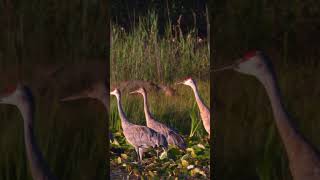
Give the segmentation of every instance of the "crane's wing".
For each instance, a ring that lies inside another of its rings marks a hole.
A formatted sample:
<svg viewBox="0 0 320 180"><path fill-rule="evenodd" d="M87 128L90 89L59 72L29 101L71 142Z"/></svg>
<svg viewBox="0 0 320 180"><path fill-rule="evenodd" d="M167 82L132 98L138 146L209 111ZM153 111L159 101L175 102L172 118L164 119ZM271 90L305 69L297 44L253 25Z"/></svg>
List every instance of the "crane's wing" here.
<svg viewBox="0 0 320 180"><path fill-rule="evenodd" d="M169 144L173 144L177 146L182 149L185 149L186 147L185 141L184 140L182 136L177 133L179 132L177 132L171 128L153 119L154 120L150 121L150 128L151 128L158 132L162 134L166 137Z"/></svg>
<svg viewBox="0 0 320 180"><path fill-rule="evenodd" d="M160 133L165 135L166 137L170 131L175 131L175 130L162 123L159 122L154 119L151 119L150 123L149 121L149 126L147 127L149 127Z"/></svg>
<svg viewBox="0 0 320 180"><path fill-rule="evenodd" d="M186 144L183 137L177 133L173 131L170 131L168 136L167 138L169 143L172 144L173 144L182 149L186 149Z"/></svg>
<svg viewBox="0 0 320 180"><path fill-rule="evenodd" d="M124 131L124 134L127 139L131 145L132 144L133 146L144 147L153 147L159 144L159 134L153 130L144 126L135 125L131 126Z"/></svg>

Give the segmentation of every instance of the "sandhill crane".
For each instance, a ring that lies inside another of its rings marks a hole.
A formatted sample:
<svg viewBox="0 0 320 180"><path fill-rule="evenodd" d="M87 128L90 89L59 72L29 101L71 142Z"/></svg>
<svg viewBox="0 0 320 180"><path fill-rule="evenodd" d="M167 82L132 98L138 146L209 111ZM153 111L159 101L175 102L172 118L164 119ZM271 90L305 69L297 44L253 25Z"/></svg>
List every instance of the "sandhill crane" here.
<svg viewBox="0 0 320 180"><path fill-rule="evenodd" d="M167 147L167 141L162 139L165 137L159 136L159 134L144 128L144 126L140 126L129 123L122 109L121 103L120 99L121 101L120 91L116 89L116 90L112 91L116 94L119 93L119 95L114 95L117 97L118 108L120 108L121 108L121 112L120 109L119 110L119 114L121 119L121 123L123 130L125 136L129 143L134 146L136 151L138 155L139 160L142 160L143 152L146 148L147 146L150 147L154 147L157 145L163 145L166 149ZM102 102L105 106L106 110L108 110L109 106L106 99L110 97L107 93L107 87L102 83L95 83L92 87L77 94L61 99L61 101L69 101L84 98L93 98L98 100ZM143 144L143 143L144 140L149 142L145 144ZM130 130L131 128L132 126L134 130ZM112 136L110 133L108 137ZM137 131L137 133L134 132ZM123 117L122 115L123 112ZM129 124L130 126L127 125Z"/></svg>
<svg viewBox="0 0 320 180"><path fill-rule="evenodd" d="M71 101L79 99L90 98L95 99L101 102L104 106L107 112L109 112L109 102L108 104L109 99L109 95L107 94L108 90L108 87L102 82L96 82L89 88L76 94L63 98L59 101ZM109 134L109 138L112 142L114 140L113 136L110 132Z"/></svg>
<svg viewBox="0 0 320 180"><path fill-rule="evenodd" d="M319 153L298 131L293 124L290 118L283 105L280 91L278 86L277 79L272 66L268 58L260 51L250 51L243 56L240 60L233 64L229 66L216 70L216 72L221 70L232 69L238 72L254 76L261 82L265 89L270 100L277 128L286 150L288 157L290 169L293 179L298 180L320 180L320 157Z"/></svg>
<svg viewBox="0 0 320 180"><path fill-rule="evenodd" d="M210 112L208 108L204 103L199 94L197 86L195 81L191 78L188 78L183 81L175 84L183 84L191 87L194 93L196 101L200 111L200 115L205 129L209 135L210 137Z"/></svg>
<svg viewBox="0 0 320 180"><path fill-rule="evenodd" d="M6 91L0 98L0 104L6 104L13 105L17 107L21 113L24 123L24 136L26 151L33 179L38 180L49 180L56 179L52 174L49 169L46 163L36 142L33 131L34 119L34 99L30 89L27 87L20 84L14 87L9 87Z"/></svg>
<svg viewBox="0 0 320 180"><path fill-rule="evenodd" d="M108 101L109 99L109 95L107 94L108 90L105 84L106 83L100 82L96 82L98 83L94 83L91 87L76 94L61 99L61 101L68 101L80 99L86 98L90 98L95 99L101 102L104 106L108 113L109 111L109 105Z"/></svg>
<svg viewBox="0 0 320 180"><path fill-rule="evenodd" d="M168 144L179 147L180 149L184 149L186 148L186 144L182 136L181 136L176 132L175 131L164 124L161 123L155 120L153 116L151 114L148 105L147 93L145 89L143 88L139 88L139 89L130 93L131 94L138 93L142 95L143 96L144 104L144 111L147 124L147 128L148 127L154 130L159 133L163 134L166 138L168 142Z"/></svg>
<svg viewBox="0 0 320 180"><path fill-rule="evenodd" d="M129 92L137 89L141 87L145 88L148 92L161 92L165 94L167 96L174 96L175 94L175 90L169 86L168 86L164 84L151 82L152 81L136 80L130 80L126 81L122 81L117 83L112 83L110 88L115 87L124 93L125 92Z"/></svg>
<svg viewBox="0 0 320 180"><path fill-rule="evenodd" d="M126 139L135 149L138 155L140 161L142 160L143 154L146 149L150 147L162 147L166 149L168 148L168 144L166 139L165 136L145 126L137 125L133 124L128 121L126 116L124 112L123 111L121 103L121 95L120 90L116 89L109 93L115 96L117 100L117 103L119 115L121 120L121 124L123 131L123 133Z"/></svg>

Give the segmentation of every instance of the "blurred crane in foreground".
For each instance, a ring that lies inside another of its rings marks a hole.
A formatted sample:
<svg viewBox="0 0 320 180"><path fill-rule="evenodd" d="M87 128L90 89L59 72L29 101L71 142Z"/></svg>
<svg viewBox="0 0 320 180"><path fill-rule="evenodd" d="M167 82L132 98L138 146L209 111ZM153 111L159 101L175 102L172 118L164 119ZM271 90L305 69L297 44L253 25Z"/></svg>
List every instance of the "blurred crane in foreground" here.
<svg viewBox="0 0 320 180"><path fill-rule="evenodd" d="M145 89L143 88L139 88L139 89L130 93L131 94L137 93L142 95L144 103L144 111L147 124L147 128L148 127L154 130L159 133L163 134L166 138L168 142L168 144L175 146L181 149L185 149L186 148L186 144L182 136L180 135L175 131L164 124L161 123L155 120L153 116L151 115L148 104L147 93Z"/></svg>
<svg viewBox="0 0 320 180"><path fill-rule="evenodd" d="M199 94L198 89L195 82L192 78L188 78L183 81L175 84L183 84L191 87L194 93L195 99L199 108L200 112L201 120L202 118L203 125L205 129L209 135L210 138L210 112L208 108L204 103Z"/></svg>
<svg viewBox="0 0 320 180"><path fill-rule="evenodd" d="M56 179L52 174L49 169L46 163L36 142L33 130L34 122L34 107L35 109L34 99L30 89L25 86L20 85L8 88L0 97L0 104L7 104L16 106L19 110L22 116L24 123L24 137L27 156L29 163L31 171L32 176L34 180L51 180Z"/></svg>
<svg viewBox="0 0 320 180"><path fill-rule="evenodd" d="M90 98L95 99L101 102L104 106L107 112L109 112L109 95L106 93L109 91L107 86L102 82L96 82L89 88L80 92L64 98L59 101L71 101L81 99ZM113 141L114 139L112 134L110 132L109 134L109 140Z"/></svg>
<svg viewBox="0 0 320 180"><path fill-rule="evenodd" d="M320 180L320 157L319 153L299 132L294 126L292 121L289 116L289 113L285 110L278 85L276 76L274 72L273 68L268 58L262 52L258 51L250 51L245 54L240 60L229 66L224 67L213 71L215 72L230 69L234 70L241 73L254 76L261 82L265 89L270 100L277 128L286 150L288 156L290 169L294 180Z"/></svg>

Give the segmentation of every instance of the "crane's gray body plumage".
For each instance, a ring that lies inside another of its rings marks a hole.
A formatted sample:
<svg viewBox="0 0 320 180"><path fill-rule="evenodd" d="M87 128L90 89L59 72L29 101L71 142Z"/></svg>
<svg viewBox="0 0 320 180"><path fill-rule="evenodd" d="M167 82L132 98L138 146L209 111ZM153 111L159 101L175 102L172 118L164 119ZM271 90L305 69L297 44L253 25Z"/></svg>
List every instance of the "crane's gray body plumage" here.
<svg viewBox="0 0 320 180"><path fill-rule="evenodd" d="M121 120L121 124L123 131L123 133L126 139L135 149L138 155L140 160L142 160L143 154L143 153L147 148L152 147L158 147L163 146L161 147L167 148L168 146L167 140L166 140L165 136L145 126L137 125L130 123L127 118L124 112L123 111L121 103L121 96L120 91L116 89L116 90L113 91L116 92L115 97L116 95L119 115Z"/></svg>
<svg viewBox="0 0 320 180"><path fill-rule="evenodd" d="M155 119L151 114L149 108L148 104L147 93L145 89L144 88L140 88L138 91L134 91L139 93L142 95L144 103L144 110L147 126L148 127L165 136L168 142L168 144L175 146L176 146L181 149L185 149L186 148L186 144L182 136L180 135L175 131L164 124L157 121Z"/></svg>
<svg viewBox="0 0 320 180"><path fill-rule="evenodd" d="M154 130L159 133L163 134L166 138L168 142L168 144L176 146L181 149L186 149L186 144L182 136L180 135L175 131L164 124L161 123L156 121L156 120L151 117L152 118L148 118L147 123L147 127L148 127Z"/></svg>

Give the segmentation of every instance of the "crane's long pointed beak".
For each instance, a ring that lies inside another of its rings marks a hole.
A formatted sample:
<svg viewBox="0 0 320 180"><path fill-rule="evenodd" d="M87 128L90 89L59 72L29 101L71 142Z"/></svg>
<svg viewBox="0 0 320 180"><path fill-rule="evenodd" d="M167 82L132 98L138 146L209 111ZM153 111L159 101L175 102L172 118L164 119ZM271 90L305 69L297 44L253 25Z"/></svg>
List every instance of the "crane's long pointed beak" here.
<svg viewBox="0 0 320 180"><path fill-rule="evenodd" d="M183 81L181 82L176 82L175 85L179 85L185 83Z"/></svg>
<svg viewBox="0 0 320 180"><path fill-rule="evenodd" d="M137 90L135 91L133 91L128 94L135 94L139 93Z"/></svg>
<svg viewBox="0 0 320 180"><path fill-rule="evenodd" d="M2 93L4 94L0 94L0 104L6 104L5 99L7 96L8 98L8 94Z"/></svg>
<svg viewBox="0 0 320 180"><path fill-rule="evenodd" d="M85 98L89 98L88 97L85 93L81 93L74 95L63 98L60 100L62 102L76 100Z"/></svg>
<svg viewBox="0 0 320 180"><path fill-rule="evenodd" d="M239 64L240 63L244 60L241 58L236 60L235 59L234 63L233 63L230 65L224 66L220 68L214 69L213 68L213 72L217 72L221 71L228 70L232 69L233 70L237 68Z"/></svg>
<svg viewBox="0 0 320 180"><path fill-rule="evenodd" d="M214 69L213 72L217 72L226 70L233 69L235 66L235 64L230 65L226 66L216 69Z"/></svg>

